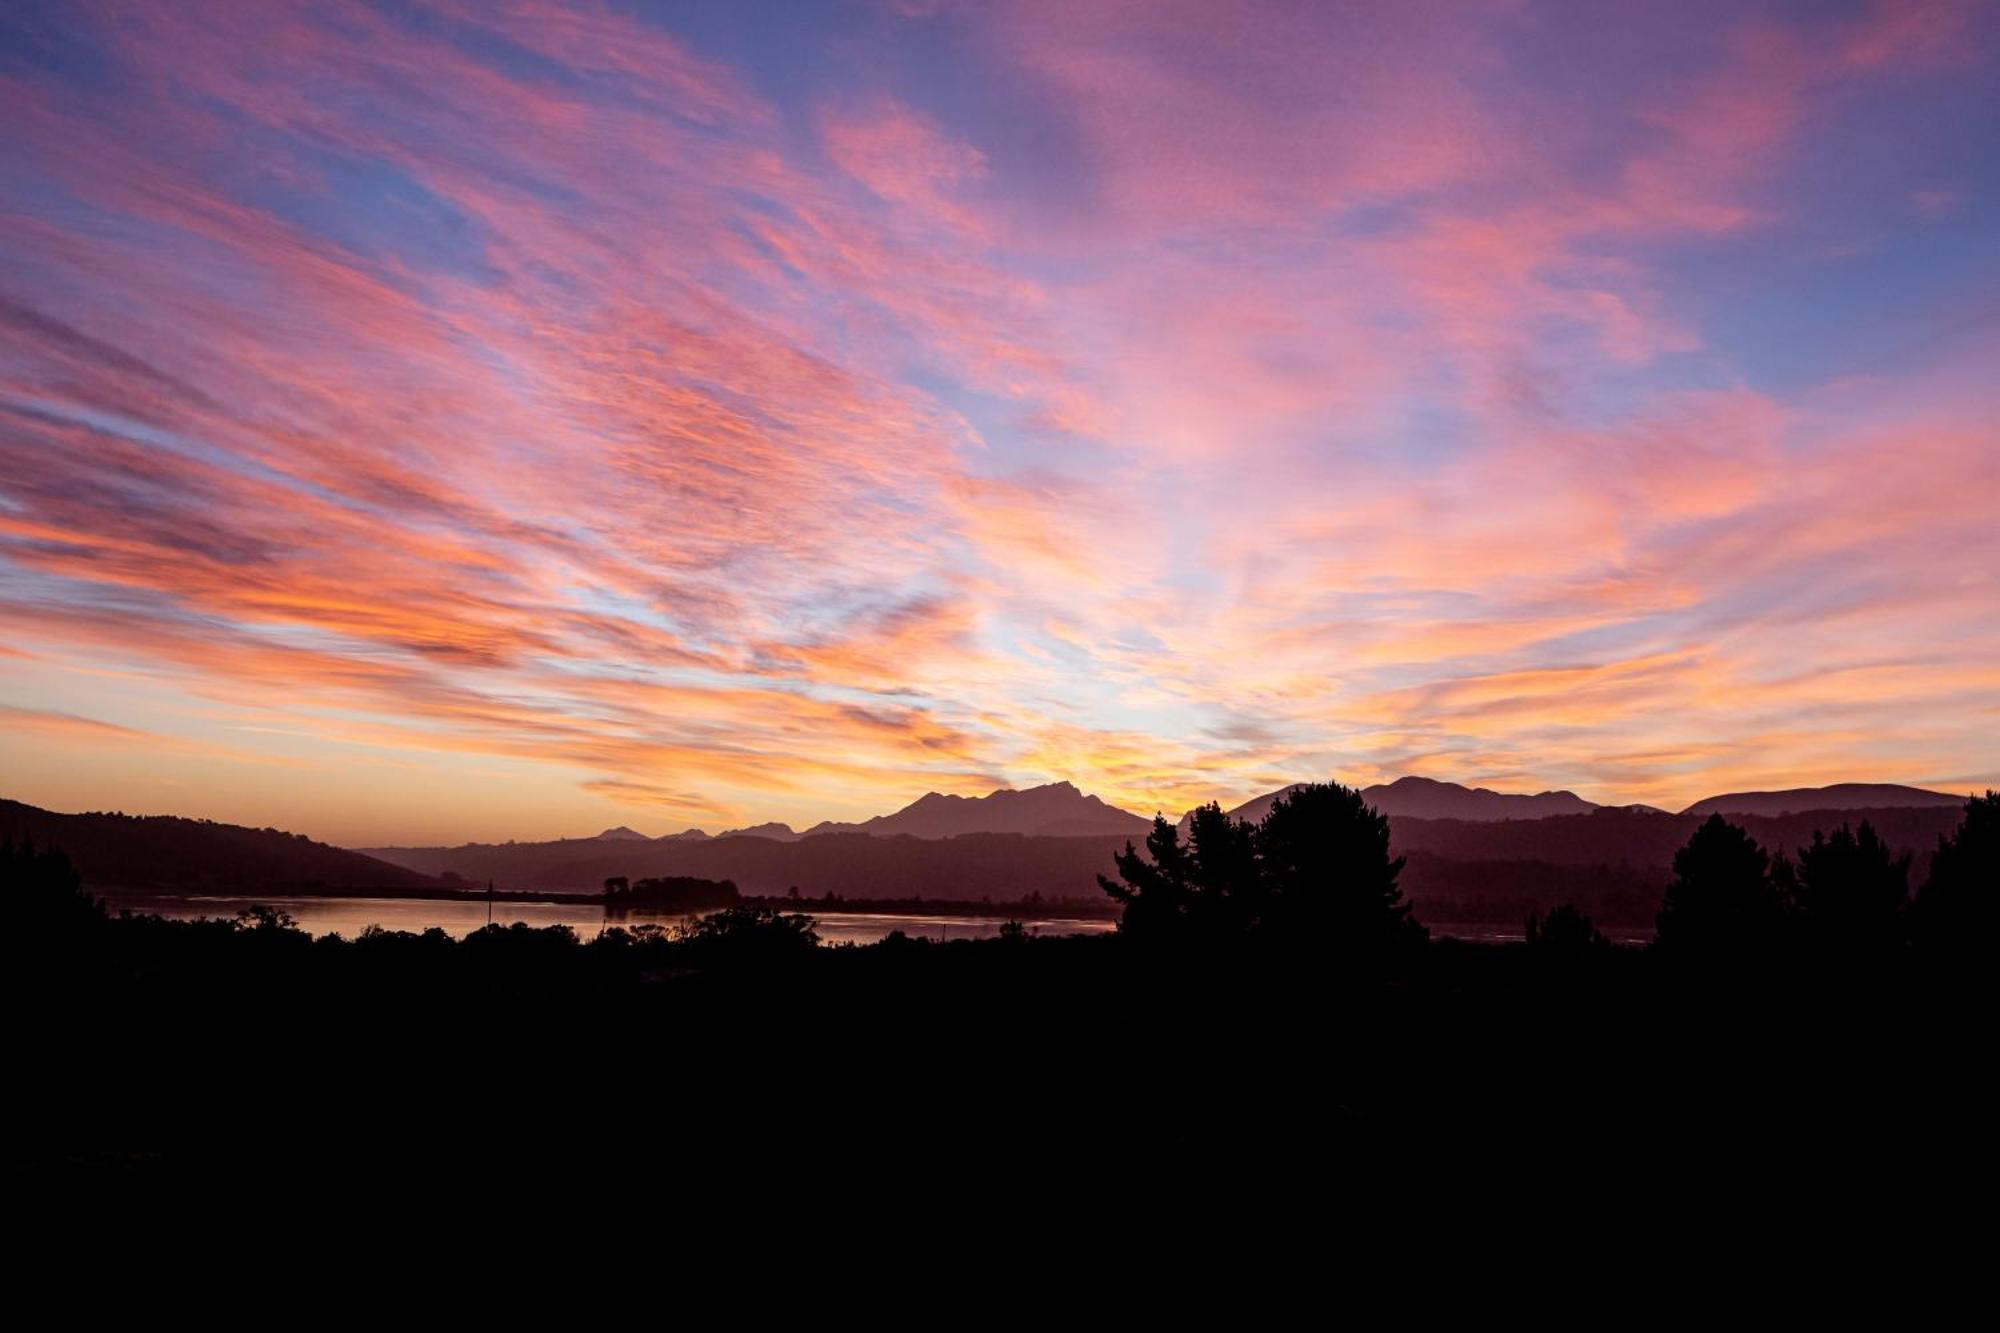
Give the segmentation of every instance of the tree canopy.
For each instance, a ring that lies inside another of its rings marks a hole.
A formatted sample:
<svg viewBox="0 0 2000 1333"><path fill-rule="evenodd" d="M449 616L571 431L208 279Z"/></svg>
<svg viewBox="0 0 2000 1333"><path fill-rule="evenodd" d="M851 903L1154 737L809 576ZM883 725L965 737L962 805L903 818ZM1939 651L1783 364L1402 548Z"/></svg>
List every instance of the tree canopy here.
<svg viewBox="0 0 2000 1333"><path fill-rule="evenodd" d="M1773 879L1769 854L1745 830L1713 814L1674 856L1674 876L1664 896L1657 923L1657 942L1662 950L1680 955L1710 957L1768 950L1779 942L1785 927L1785 903Z"/></svg>
<svg viewBox="0 0 2000 1333"><path fill-rule="evenodd" d="M1124 906L1120 931L1137 939L1198 941L1249 940L1272 946L1308 948L1353 958L1376 958L1422 943L1427 934L1411 917L1397 880L1404 862L1390 855L1388 822L1352 789L1335 784L1306 784L1279 798L1258 824L1231 820L1213 803L1192 813L1185 843L1176 827L1156 818L1143 852L1129 843L1116 857L1117 878L1099 877L1104 890Z"/></svg>
<svg viewBox="0 0 2000 1333"><path fill-rule="evenodd" d="M1911 908L1912 933L1918 946L1931 953L1970 956L1989 947L2000 906L2000 793L1991 791L1968 802L1963 822L1955 832L1940 838L1927 877Z"/></svg>

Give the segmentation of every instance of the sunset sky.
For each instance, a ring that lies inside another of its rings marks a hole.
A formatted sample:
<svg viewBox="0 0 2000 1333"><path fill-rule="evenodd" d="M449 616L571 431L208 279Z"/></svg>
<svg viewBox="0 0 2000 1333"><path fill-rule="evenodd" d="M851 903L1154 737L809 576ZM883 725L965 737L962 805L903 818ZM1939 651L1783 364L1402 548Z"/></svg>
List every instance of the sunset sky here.
<svg viewBox="0 0 2000 1333"><path fill-rule="evenodd" d="M932 789L966 794L1062 779L1144 814L1326 776L1361 784L1405 774L1676 807L1715 791L1864 779L1964 790L2000 782L2000 8L1994 4L939 4L5 3L0 34L0 795L57 808L191 814L356 844L517 838L870 816Z"/></svg>

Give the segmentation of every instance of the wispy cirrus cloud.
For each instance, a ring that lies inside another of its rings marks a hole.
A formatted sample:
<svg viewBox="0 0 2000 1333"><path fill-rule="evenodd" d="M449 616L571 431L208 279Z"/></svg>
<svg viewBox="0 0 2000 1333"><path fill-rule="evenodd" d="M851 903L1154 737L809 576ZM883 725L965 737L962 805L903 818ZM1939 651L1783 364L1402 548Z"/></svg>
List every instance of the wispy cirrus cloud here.
<svg viewBox="0 0 2000 1333"><path fill-rule="evenodd" d="M1964 165L1995 49L1991 14L1951 4L1569 22L1545 7L995 6L854 17L872 37L799 63L766 41L593 6L354 3L205 13L180 4L24 10L0 73L0 191L0 612L21 652L0 664L22 716L87 716L60 664L124 669L123 707L289 736L318 763L364 752L454 774L401 829L494 836L481 791L545 833L592 801L705 823L866 815L917 793L1066 777L1144 810L1330 772L1365 780L1406 770L1671 802L1716 786L1823 774L1919 781L1993 773L1994 719L1971 702L1995 681L1992 346L1990 249L1949 239L1982 217L1996 183ZM1864 179L1891 201L1856 254L1898 256L1901 286L1826 246L1818 198ZM1817 309L1849 284L1913 332L1912 353L1857 355ZM1803 342L1782 375L1742 331L1763 321ZM1957 113L1890 140L1865 132L1949 95ZM229 808L257 821L258 784L203 770ZM63 738L43 725L39 766L63 763ZM951 90L913 71L965 70Z"/></svg>

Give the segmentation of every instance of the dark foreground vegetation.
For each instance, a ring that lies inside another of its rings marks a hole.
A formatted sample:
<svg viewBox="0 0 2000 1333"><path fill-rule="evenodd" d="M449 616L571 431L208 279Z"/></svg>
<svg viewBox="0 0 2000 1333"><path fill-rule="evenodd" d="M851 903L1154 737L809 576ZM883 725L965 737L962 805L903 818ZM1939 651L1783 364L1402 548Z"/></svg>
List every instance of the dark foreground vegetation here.
<svg viewBox="0 0 2000 1333"><path fill-rule="evenodd" d="M991 940L820 948L807 915L740 903L680 930L641 925L582 942L565 927L310 938L269 910L206 923L110 915L83 891L62 852L10 844L0 855L15 1086L24 1090L7 1155L14 1186L76 1198L229 1187L329 1198L427 1190L469 1177L514 1192L587 1177L605 1191L830 1191L885 1187L916 1173L1026 1206L1060 1184L1171 1193L1243 1187L1351 1202L1359 1189L1505 1165L1552 1188L1632 1180L1662 1191L1724 1176L1741 1188L1838 1178L1843 1189L1970 1178L1990 1133L1992 925L2000 874L2000 796L1973 801L1917 886L1869 828L1843 829L1779 859L1719 817L1703 824L1678 854L1653 949L1611 948L1580 911L1538 913L1519 947L1432 941L1408 916L1383 822L1343 788L1304 788L1251 828L1203 811L1184 843L1163 823L1105 886L1124 911L1116 936L1040 938L1018 928ZM1048 1218L1038 1243L1057 1243L1075 1222Z"/></svg>

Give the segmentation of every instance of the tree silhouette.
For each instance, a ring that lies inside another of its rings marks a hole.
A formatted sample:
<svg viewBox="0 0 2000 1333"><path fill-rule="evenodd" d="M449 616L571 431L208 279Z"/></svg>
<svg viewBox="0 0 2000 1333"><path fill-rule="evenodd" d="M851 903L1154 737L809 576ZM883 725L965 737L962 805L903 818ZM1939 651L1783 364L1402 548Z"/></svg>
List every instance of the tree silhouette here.
<svg viewBox="0 0 2000 1333"><path fill-rule="evenodd" d="M1186 880L1190 898L1188 912L1193 928L1207 934L1239 934L1258 918L1262 908L1263 882L1259 863L1256 831L1249 823L1230 819L1215 802L1197 808L1191 816L1186 864Z"/></svg>
<svg viewBox="0 0 2000 1333"><path fill-rule="evenodd" d="M1858 832L1843 824L1829 837L1816 830L1810 844L1801 849L1797 860L1796 895L1807 942L1817 951L1849 958L1886 953L1902 943L1908 895L1909 855L1895 856L1869 823L1863 820Z"/></svg>
<svg viewBox="0 0 2000 1333"><path fill-rule="evenodd" d="M1245 938L1359 958L1384 956L1427 940L1427 932L1411 919L1398 882L1403 860L1390 857L1388 821L1365 804L1355 790L1332 784L1308 784L1279 799L1258 826L1231 820L1213 802L1192 813L1187 842L1162 818L1157 818L1143 854L1130 844L1114 857L1119 878L1098 877L1106 892L1123 905L1120 933L1150 940L1177 938L1210 942Z"/></svg>
<svg viewBox="0 0 2000 1333"><path fill-rule="evenodd" d="M1612 947L1609 940L1600 932L1590 918L1574 905L1565 903L1552 908L1547 914L1530 913L1525 923L1525 941L1530 954L1538 960L1557 962L1570 962L1599 955Z"/></svg>
<svg viewBox="0 0 2000 1333"><path fill-rule="evenodd" d="M37 850L30 838L17 845L11 840L0 840L0 900L12 926L24 940L85 930L104 920L103 903L82 890L80 877L66 853L54 847Z"/></svg>
<svg viewBox="0 0 2000 1333"><path fill-rule="evenodd" d="M1146 840L1146 851L1140 854L1128 840L1124 850L1113 855L1118 879L1098 875L1098 882L1105 892L1122 905L1120 933L1151 941L1183 934L1192 903L1191 862L1174 826L1157 814Z"/></svg>
<svg viewBox="0 0 2000 1333"><path fill-rule="evenodd" d="M1989 792L1968 802L1962 822L1953 834L1941 837L1925 882L1912 905L1910 917L1913 940L1920 950L1932 957L1968 959L1991 946L2000 898L2000 793Z"/></svg>
<svg viewBox="0 0 2000 1333"><path fill-rule="evenodd" d="M784 963L810 954L820 942L814 919L804 914L778 912L770 907L739 905L708 914L676 930L672 937L705 962L761 966Z"/></svg>
<svg viewBox="0 0 2000 1333"><path fill-rule="evenodd" d="M1657 921L1657 943L1662 950L1682 957L1716 961L1770 950L1779 943L1785 924L1785 904L1771 876L1769 855L1746 831L1713 814L1673 857L1674 878L1667 889Z"/></svg>
<svg viewBox="0 0 2000 1333"><path fill-rule="evenodd" d="M1398 881L1404 860L1391 857L1389 820L1368 806L1356 790L1336 784L1304 784L1279 797L1258 827L1255 840L1261 874L1261 900L1252 930L1263 937L1287 942L1321 944L1349 957L1382 957L1424 943L1429 933L1411 918Z"/></svg>

